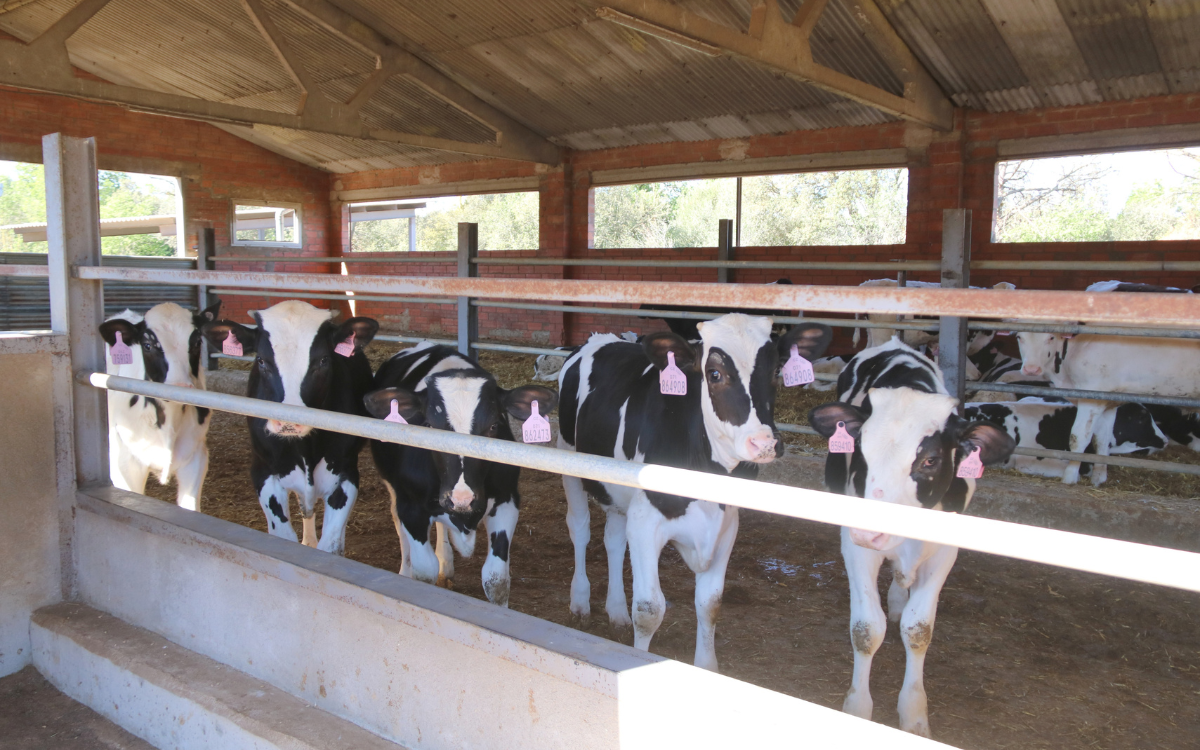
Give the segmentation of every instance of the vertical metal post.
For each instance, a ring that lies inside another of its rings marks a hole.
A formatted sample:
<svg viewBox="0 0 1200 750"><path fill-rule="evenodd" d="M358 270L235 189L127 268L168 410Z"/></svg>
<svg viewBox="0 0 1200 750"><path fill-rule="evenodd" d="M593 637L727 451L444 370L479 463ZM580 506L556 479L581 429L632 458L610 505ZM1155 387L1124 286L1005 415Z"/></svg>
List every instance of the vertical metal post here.
<svg viewBox="0 0 1200 750"><path fill-rule="evenodd" d="M907 271L902 270L898 272L897 282L898 280L898 287L902 288L907 286Z"/></svg>
<svg viewBox="0 0 1200 750"><path fill-rule="evenodd" d="M743 178L739 176L736 180L736 190L735 239L734 246L739 248L742 244L742 218Z"/></svg>
<svg viewBox="0 0 1200 750"><path fill-rule="evenodd" d="M478 266L473 261L478 257L478 223L458 223L457 277L461 278L472 278L478 276ZM478 308L470 304L472 298L459 296L457 300L457 338L459 352L466 356L472 356L471 343L478 339Z"/></svg>
<svg viewBox="0 0 1200 750"><path fill-rule="evenodd" d="M197 270L215 270L215 263L214 259L216 255L215 229L210 227L200 229L198 238L197 265ZM208 286L198 286L198 311L201 311L216 301L215 295L210 294ZM219 361L208 346L206 340L202 338L201 345L205 353L205 368L213 372L219 368Z"/></svg>
<svg viewBox="0 0 1200 750"><path fill-rule="evenodd" d="M53 331L67 335L71 371L88 370L103 372L106 368L104 345L97 329L104 319L102 282L72 278L73 266L99 266L101 259L98 192L95 139L68 138L56 133L44 136L43 143L48 229L51 317ZM72 387L72 425L74 437L75 477L77 486L109 481L107 397L103 390L75 383Z"/></svg>
<svg viewBox="0 0 1200 750"><path fill-rule="evenodd" d="M417 218L415 215L415 209L413 209L414 215L408 219L408 248L409 252L415 252L417 249L417 243L416 224Z"/></svg>
<svg viewBox="0 0 1200 750"><path fill-rule="evenodd" d="M946 209L943 213L943 231L941 277L941 287L946 288L965 288L969 286L970 249L971 237L971 211L967 209ZM958 317L941 317L939 337L939 365L942 370L948 391L961 401L964 397L967 329L967 319Z"/></svg>
<svg viewBox="0 0 1200 750"><path fill-rule="evenodd" d="M717 261L728 261L732 259L733 233L733 221L726 219L719 220ZM729 283L730 268L721 267L717 271L717 283Z"/></svg>

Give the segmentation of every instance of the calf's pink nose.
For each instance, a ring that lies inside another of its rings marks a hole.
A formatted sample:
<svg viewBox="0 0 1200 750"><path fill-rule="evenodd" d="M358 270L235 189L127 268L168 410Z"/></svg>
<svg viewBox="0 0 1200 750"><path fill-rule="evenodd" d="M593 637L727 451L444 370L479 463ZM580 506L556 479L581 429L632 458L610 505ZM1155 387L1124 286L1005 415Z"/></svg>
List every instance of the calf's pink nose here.
<svg viewBox="0 0 1200 750"><path fill-rule="evenodd" d="M1041 374L1042 370L1040 366L1030 364L1026 365L1022 368L1022 372L1027 375L1035 376Z"/></svg>
<svg viewBox="0 0 1200 750"><path fill-rule="evenodd" d="M872 494L875 499L883 499L885 493L882 488L875 488Z"/></svg>
<svg viewBox="0 0 1200 750"><path fill-rule="evenodd" d="M462 507L469 506L474 499L474 495L472 491L468 489L454 489L451 494L451 499L455 507Z"/></svg>
<svg viewBox="0 0 1200 750"><path fill-rule="evenodd" d="M755 455L762 455L773 449L777 442L775 438L757 437L751 437L748 441L752 451Z"/></svg>

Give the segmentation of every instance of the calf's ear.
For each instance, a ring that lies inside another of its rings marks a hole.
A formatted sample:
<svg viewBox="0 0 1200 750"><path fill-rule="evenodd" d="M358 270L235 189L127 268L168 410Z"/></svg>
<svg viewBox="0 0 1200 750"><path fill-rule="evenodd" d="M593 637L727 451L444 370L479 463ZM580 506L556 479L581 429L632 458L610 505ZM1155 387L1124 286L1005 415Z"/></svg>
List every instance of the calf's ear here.
<svg viewBox="0 0 1200 750"><path fill-rule="evenodd" d="M391 411L391 402L396 400L398 413L409 423L420 423L424 421L425 397L404 388L390 387L367 393L364 397L363 401L368 413L375 418L382 419L388 416Z"/></svg>
<svg viewBox="0 0 1200 750"><path fill-rule="evenodd" d="M217 352L222 351L222 345L231 332L242 347L243 353L247 355L254 353L256 348L257 332L233 321L225 320L216 320L203 325L200 330L212 349Z"/></svg>
<svg viewBox="0 0 1200 750"><path fill-rule="evenodd" d="M534 385L527 385L515 389L501 392L501 402L507 412L516 418L523 421L529 418L532 413L532 402L537 401L539 414L546 417L558 404L558 395L556 391L542 386Z"/></svg>
<svg viewBox="0 0 1200 750"><path fill-rule="evenodd" d="M809 424L822 436L827 438L832 436L836 431L839 422L845 423L846 432L857 440L860 434L862 424L866 421L868 415L857 407L843 402L833 402L813 408L809 414Z"/></svg>
<svg viewBox="0 0 1200 750"><path fill-rule="evenodd" d="M674 354L675 363L680 370L696 369L700 356L699 344L694 346L681 336L671 332L660 332L645 336L642 341L644 351L655 367L660 370L664 369L670 363L667 356L668 352Z"/></svg>
<svg viewBox="0 0 1200 750"><path fill-rule="evenodd" d="M780 359L785 361L790 356L791 346L796 346L800 355L810 361L817 359L825 353L832 339L832 330L828 325L817 323L799 323L780 338L778 342Z"/></svg>
<svg viewBox="0 0 1200 750"><path fill-rule="evenodd" d="M120 331L123 343L130 345L140 343L145 327L144 321L135 324L122 319L107 320L99 326L99 331L104 341L110 346L116 343L116 333Z"/></svg>
<svg viewBox="0 0 1200 750"><path fill-rule="evenodd" d="M959 424L959 441L965 451L961 456L965 458L976 448L980 448L980 457L983 464L989 466L1001 464L1008 460L1016 446L1014 439L1002 428L988 422L972 422Z"/></svg>
<svg viewBox="0 0 1200 750"><path fill-rule="evenodd" d="M221 304L221 300L216 303L194 315L193 316L193 323L195 327L199 328L208 323L218 320Z"/></svg>
<svg viewBox="0 0 1200 750"><path fill-rule="evenodd" d="M338 326L334 335L334 344L344 341L353 333L355 347L360 351L372 341L379 329L379 324L375 319L367 317L355 317L345 321Z"/></svg>

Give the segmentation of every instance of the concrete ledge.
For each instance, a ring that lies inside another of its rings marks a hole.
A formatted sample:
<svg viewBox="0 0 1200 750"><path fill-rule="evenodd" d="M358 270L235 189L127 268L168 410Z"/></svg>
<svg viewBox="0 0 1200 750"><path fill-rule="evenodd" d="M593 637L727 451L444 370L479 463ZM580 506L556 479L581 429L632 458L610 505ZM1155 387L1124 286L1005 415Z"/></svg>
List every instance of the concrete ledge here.
<svg viewBox="0 0 1200 750"><path fill-rule="evenodd" d="M189 651L147 631L83 605L66 603L41 609L32 616L31 628L34 664L45 677L61 691L158 748L180 748L313 750L340 747L368 750L396 750L400 747L247 675Z"/></svg>

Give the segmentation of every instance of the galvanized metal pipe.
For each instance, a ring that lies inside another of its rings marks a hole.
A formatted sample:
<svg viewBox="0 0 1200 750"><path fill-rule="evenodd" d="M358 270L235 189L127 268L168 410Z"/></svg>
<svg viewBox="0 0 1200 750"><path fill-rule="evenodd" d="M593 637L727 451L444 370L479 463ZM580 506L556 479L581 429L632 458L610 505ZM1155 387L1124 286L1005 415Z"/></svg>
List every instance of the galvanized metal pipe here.
<svg viewBox="0 0 1200 750"><path fill-rule="evenodd" d="M1011 321L1007 322L993 321L969 321L968 330L1011 331L1024 331L1029 332L1127 336L1193 339L1200 339L1200 329L1157 328L1126 326L1113 326L1042 324Z"/></svg>
<svg viewBox="0 0 1200 750"><path fill-rule="evenodd" d="M526 310L536 310L566 313L592 313L628 317L661 318L665 317L694 320L710 320L719 317L723 313L706 313L690 311L666 310L645 310L626 308L606 308L533 303L502 303L487 301L473 300L472 304L481 307ZM776 323L791 324L806 322L824 323L834 327L857 328L890 328L934 332L938 331L938 325L907 321L901 321L882 323L863 320L819 318L788 316L771 316Z"/></svg>
<svg viewBox="0 0 1200 750"><path fill-rule="evenodd" d="M1138 272L1193 272L1200 271L1200 262L1192 261L1025 261L1000 260L984 261L974 260L971 264L971 270L1050 270L1073 271L1115 271Z"/></svg>
<svg viewBox="0 0 1200 750"><path fill-rule="evenodd" d="M832 262L776 261L720 261L693 261L581 258L498 258L482 257L474 261L480 265L507 265L629 267L643 268L744 269L821 270L882 271L937 272L941 266L937 261Z"/></svg>
<svg viewBox="0 0 1200 750"><path fill-rule="evenodd" d="M375 258L338 257L327 256L317 257L286 256L282 257L232 256L216 256L211 259L216 262L278 262L301 263L438 263L453 264L457 262L454 258L431 258L407 257Z"/></svg>
<svg viewBox="0 0 1200 750"><path fill-rule="evenodd" d="M1071 399L1081 399L1127 403L1140 403L1191 408L1200 408L1200 398L1171 397L1112 392L1032 386L997 382L967 381L967 391L995 391L1037 396L1050 396Z"/></svg>
<svg viewBox="0 0 1200 750"><path fill-rule="evenodd" d="M638 463L367 418L93 372L80 371L76 380L97 387L262 418L309 425L321 429L585 478L792 517L886 533L1047 564L1192 591L1200 591L1200 554L931 510L658 465Z"/></svg>
<svg viewBox="0 0 1200 750"><path fill-rule="evenodd" d="M279 292L264 292L226 289L212 289L210 293L234 296L255 296L277 298L304 299L320 299L342 301L402 302L414 304L456 304L455 300L438 298L429 298L394 296L382 296L334 294L301 293Z"/></svg>
<svg viewBox="0 0 1200 750"><path fill-rule="evenodd" d="M1025 456L1121 466L1125 467L1185 474L1200 475L1200 465L1196 465L1119 456L1103 456L1065 451L1018 447L1013 454ZM776 428L782 432L815 436L820 436L812 427L789 424L777 424Z"/></svg>
<svg viewBox="0 0 1200 750"><path fill-rule="evenodd" d="M213 286L408 295L419 294L505 299L552 299L574 302L696 304L736 308L813 310L830 312L1004 318L1028 317L1031 309L1043 320L1075 322L1081 319L1106 323L1133 323L1168 326L1190 326L1200 319L1200 295L1168 294L1123 294L1053 291L851 287L796 285L673 283L669 282L426 277L163 270L82 266L71 271L80 279L138 281L154 283Z"/></svg>

